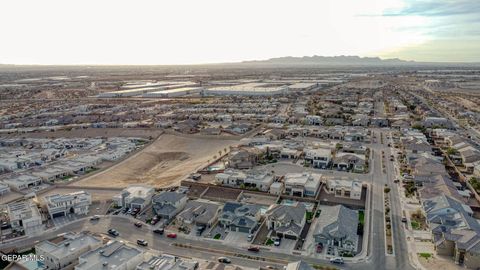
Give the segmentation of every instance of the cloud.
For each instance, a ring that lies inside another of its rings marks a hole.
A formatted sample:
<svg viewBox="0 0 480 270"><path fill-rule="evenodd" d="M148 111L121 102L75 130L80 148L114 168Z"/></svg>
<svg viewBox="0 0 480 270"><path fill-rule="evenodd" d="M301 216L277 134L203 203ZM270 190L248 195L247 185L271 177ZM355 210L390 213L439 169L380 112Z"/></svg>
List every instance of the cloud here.
<svg viewBox="0 0 480 270"><path fill-rule="evenodd" d="M381 15L386 16L426 16L439 17L443 16L466 15L480 14L480 0L427 0L423 1L419 0L412 0L406 2L406 4L403 8L395 10L387 10Z"/></svg>

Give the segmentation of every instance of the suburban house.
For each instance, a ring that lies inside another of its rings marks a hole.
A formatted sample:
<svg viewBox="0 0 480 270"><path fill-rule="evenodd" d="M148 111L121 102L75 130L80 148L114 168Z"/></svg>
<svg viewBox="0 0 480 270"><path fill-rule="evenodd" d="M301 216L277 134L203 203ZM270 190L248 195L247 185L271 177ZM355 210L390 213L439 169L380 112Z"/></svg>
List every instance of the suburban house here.
<svg viewBox="0 0 480 270"><path fill-rule="evenodd" d="M321 213L316 225L313 236L317 244L321 244L326 247L330 246L335 248L339 253L344 255L348 254L353 256L357 253L358 241L357 229L358 227L358 211L350 209L342 205L338 205L334 206L321 206Z"/></svg>
<svg viewBox="0 0 480 270"><path fill-rule="evenodd" d="M153 187L146 185L142 185L139 184L135 185L131 185L124 189L121 193L114 196L113 199L114 205L125 208L138 209L142 210L146 206L151 203L152 197L155 191Z"/></svg>
<svg viewBox="0 0 480 270"><path fill-rule="evenodd" d="M335 157L333 159L333 168L336 168L337 170L346 171L351 170L354 172L361 173L365 172L366 166L366 162L365 157L364 155L349 153L337 153Z"/></svg>
<svg viewBox="0 0 480 270"><path fill-rule="evenodd" d="M432 232L433 240L437 254L447 256L453 257L456 264L463 265L468 268L475 269L480 265L480 223L473 217L473 212L471 208L452 197L443 194L423 201L423 207L426 214L427 222Z"/></svg>
<svg viewBox="0 0 480 270"><path fill-rule="evenodd" d="M198 200L188 201L183 211L179 213L176 217L179 225L185 225L183 224L194 225L204 225L208 227L212 225L217 221L219 214L221 210L221 206L219 203L206 200Z"/></svg>
<svg viewBox="0 0 480 270"><path fill-rule="evenodd" d="M359 200L361 199L362 189L362 182L358 181L330 179L326 181L326 185L325 190L330 194L334 194L336 198L337 197L341 197Z"/></svg>
<svg viewBox="0 0 480 270"><path fill-rule="evenodd" d="M302 173L289 173L285 175L284 180L285 188L284 193L293 196L305 197L304 196L314 197L317 195L318 191L321 181L322 175L308 172Z"/></svg>
<svg viewBox="0 0 480 270"><path fill-rule="evenodd" d="M89 251L80 256L78 260L78 265L75 266L74 270L96 270L100 269L111 270L133 270L144 260L144 252L137 248L118 241L111 241L105 245Z"/></svg>
<svg viewBox="0 0 480 270"><path fill-rule="evenodd" d="M75 264L81 255L102 245L102 241L99 239L89 234L83 232L78 234L68 233L49 241L44 241L36 245L35 248L36 256L44 256L43 264L49 269L60 270Z"/></svg>
<svg viewBox="0 0 480 270"><path fill-rule="evenodd" d="M13 231L18 231L23 232L27 235L29 235L40 232L43 228L41 215L37 206L32 200L24 200L8 204L7 209L10 222Z"/></svg>
<svg viewBox="0 0 480 270"><path fill-rule="evenodd" d="M10 192L10 187L7 185L0 182L0 196L6 194Z"/></svg>
<svg viewBox="0 0 480 270"><path fill-rule="evenodd" d="M332 154L330 149L320 148L308 148L304 150L304 157L305 161L307 164L311 164L314 168L318 168L325 169L329 167L332 158Z"/></svg>
<svg viewBox="0 0 480 270"><path fill-rule="evenodd" d="M284 205L272 205L265 213L266 217L267 229L274 231L277 236L295 240L299 237L304 226L306 221L306 210L303 205L297 204L296 206Z"/></svg>
<svg viewBox="0 0 480 270"><path fill-rule="evenodd" d="M179 212L183 210L186 204L188 199L187 195L183 193L166 191L154 196L153 196L152 200L153 210L156 215L167 220L173 219Z"/></svg>
<svg viewBox="0 0 480 270"><path fill-rule="evenodd" d="M261 216L261 206L252 204L244 204L236 202L226 202L218 219L220 227L231 229L230 230L232 231L248 233L253 233L256 229L260 220Z"/></svg>
<svg viewBox="0 0 480 270"><path fill-rule="evenodd" d="M40 177L28 174L16 174L2 180L3 182L4 183L8 185L12 190L19 191L24 190L28 188L37 186L41 185L42 181Z"/></svg>
<svg viewBox="0 0 480 270"><path fill-rule="evenodd" d="M265 192L269 190L270 186L274 181L274 176L271 172L255 170L245 171L236 170L232 169L228 169L221 173L216 174L215 179L216 183L221 185L235 187L251 189L257 189Z"/></svg>
<svg viewBox="0 0 480 270"><path fill-rule="evenodd" d="M83 191L80 191L67 194L55 194L44 197L46 204L50 217L53 218L67 216L72 214L77 215L88 215L89 207L92 202L90 193Z"/></svg>
<svg viewBox="0 0 480 270"><path fill-rule="evenodd" d="M258 157L259 153L255 148L246 148L248 149L235 150L229 153L229 167L237 169L249 169L253 168L258 161Z"/></svg>

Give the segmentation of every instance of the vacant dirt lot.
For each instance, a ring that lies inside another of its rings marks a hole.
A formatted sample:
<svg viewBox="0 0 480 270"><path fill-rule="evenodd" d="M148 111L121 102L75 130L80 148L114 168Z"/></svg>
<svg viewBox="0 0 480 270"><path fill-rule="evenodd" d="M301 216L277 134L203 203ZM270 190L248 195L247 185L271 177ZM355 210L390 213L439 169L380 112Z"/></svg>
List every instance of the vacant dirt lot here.
<svg viewBox="0 0 480 270"><path fill-rule="evenodd" d="M126 186L130 184L141 183L149 184L158 187L169 186L176 183L189 174L201 166L206 164L207 160L213 160L213 156L218 154L219 151L237 143L238 141L234 140L198 138L186 136L163 134L153 143L138 153L123 161L107 169L89 177L84 178L73 185L78 186L120 187Z"/></svg>
<svg viewBox="0 0 480 270"><path fill-rule="evenodd" d="M18 137L18 136L30 138L78 138L101 137L134 137L147 138L151 137L154 138L161 134L163 130L157 129L151 129L129 128L88 128L86 129L79 129L67 131L68 130L62 130L53 132L45 131L43 132L27 133L19 135L17 134L5 135L5 137L11 136L12 137Z"/></svg>

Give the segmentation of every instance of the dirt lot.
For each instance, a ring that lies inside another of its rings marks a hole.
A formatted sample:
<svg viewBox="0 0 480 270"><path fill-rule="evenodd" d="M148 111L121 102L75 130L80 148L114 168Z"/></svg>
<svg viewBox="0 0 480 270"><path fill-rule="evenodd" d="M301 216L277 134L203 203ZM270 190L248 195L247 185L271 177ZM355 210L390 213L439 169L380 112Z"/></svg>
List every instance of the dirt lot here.
<svg viewBox="0 0 480 270"><path fill-rule="evenodd" d="M69 131L63 130L52 132L44 131L46 132L39 132L20 134L22 135L14 134L9 136L15 137L22 136L20 137L35 138L77 138L100 137L137 137L146 138L150 137L155 138L163 132L159 129L147 129L125 128L89 128L85 129L78 129ZM9 137L6 134L5 137Z"/></svg>
<svg viewBox="0 0 480 270"><path fill-rule="evenodd" d="M177 183L189 174L197 169L201 166L206 164L207 160L212 160L214 155L218 155L218 151L228 147L239 142L235 140L224 140L200 138L196 138L185 136L163 134L154 142L140 152L121 162L107 169L89 177L87 177L75 183L76 186L124 187L130 184L141 183L149 184L158 187L170 186Z"/></svg>
<svg viewBox="0 0 480 270"><path fill-rule="evenodd" d="M112 197L120 192L121 191L101 190L96 190L88 189L84 191L86 191L90 193L92 197L92 201L107 201L112 200ZM80 190L75 190L75 189L58 187L54 189L42 194L38 196L43 203L43 199L47 196L55 194L66 194L78 191Z"/></svg>

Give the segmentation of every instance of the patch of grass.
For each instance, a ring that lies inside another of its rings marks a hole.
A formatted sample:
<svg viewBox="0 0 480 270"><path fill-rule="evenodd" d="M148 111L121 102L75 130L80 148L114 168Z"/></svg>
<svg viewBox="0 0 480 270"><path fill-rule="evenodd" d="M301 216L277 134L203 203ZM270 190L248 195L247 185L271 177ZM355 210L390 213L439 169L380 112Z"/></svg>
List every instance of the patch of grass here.
<svg viewBox="0 0 480 270"><path fill-rule="evenodd" d="M426 259L428 259L432 257L432 254L428 253L419 253L418 255L423 258Z"/></svg>
<svg viewBox="0 0 480 270"><path fill-rule="evenodd" d="M213 239L219 240L221 237L221 233L220 235L219 233L215 235Z"/></svg>
<svg viewBox="0 0 480 270"><path fill-rule="evenodd" d="M411 225L414 230L419 230L420 228L420 224L416 221L411 221Z"/></svg>
<svg viewBox="0 0 480 270"><path fill-rule="evenodd" d="M359 217L358 215L359 221L359 223L363 225L364 225L365 219L365 215L364 211L359 211Z"/></svg>
<svg viewBox="0 0 480 270"><path fill-rule="evenodd" d="M306 212L306 220L308 221L313 219L313 213L311 212Z"/></svg>
<svg viewBox="0 0 480 270"><path fill-rule="evenodd" d="M273 240L269 238L269 239L266 240L265 245L270 246L274 244L274 241Z"/></svg>

